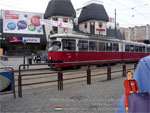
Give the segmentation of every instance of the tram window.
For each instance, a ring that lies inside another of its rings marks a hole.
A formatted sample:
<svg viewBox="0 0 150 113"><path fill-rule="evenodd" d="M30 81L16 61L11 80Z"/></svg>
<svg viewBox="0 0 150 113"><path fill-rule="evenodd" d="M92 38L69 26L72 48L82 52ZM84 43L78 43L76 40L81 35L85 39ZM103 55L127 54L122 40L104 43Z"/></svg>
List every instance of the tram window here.
<svg viewBox="0 0 150 113"><path fill-rule="evenodd" d="M142 46L142 52L145 52L145 46Z"/></svg>
<svg viewBox="0 0 150 113"><path fill-rule="evenodd" d="M138 52L138 46L134 46L135 52Z"/></svg>
<svg viewBox="0 0 150 113"><path fill-rule="evenodd" d="M106 43L106 51L112 51L112 43Z"/></svg>
<svg viewBox="0 0 150 113"><path fill-rule="evenodd" d="M91 41L89 43L89 50L92 51L97 51L97 42Z"/></svg>
<svg viewBox="0 0 150 113"><path fill-rule="evenodd" d="M53 41L51 42L50 43L50 49L49 47L48 51L59 51L61 47L61 43L58 41Z"/></svg>
<svg viewBox="0 0 150 113"><path fill-rule="evenodd" d="M129 52L129 45L125 45L125 51L128 52Z"/></svg>
<svg viewBox="0 0 150 113"><path fill-rule="evenodd" d="M130 45L130 52L134 52L134 45Z"/></svg>
<svg viewBox="0 0 150 113"><path fill-rule="evenodd" d="M139 46L139 52L142 52L142 46Z"/></svg>
<svg viewBox="0 0 150 113"><path fill-rule="evenodd" d="M88 51L88 41L86 41L80 40L78 45L79 49L79 51Z"/></svg>
<svg viewBox="0 0 150 113"><path fill-rule="evenodd" d="M119 44L117 43L113 43L113 51L119 51Z"/></svg>
<svg viewBox="0 0 150 113"><path fill-rule="evenodd" d="M105 42L99 42L99 51L105 51Z"/></svg>
<svg viewBox="0 0 150 113"><path fill-rule="evenodd" d="M150 53L150 48L147 48L147 52Z"/></svg>
<svg viewBox="0 0 150 113"><path fill-rule="evenodd" d="M67 39L63 39L62 42L63 46L63 50L66 51L72 51L76 50L76 44L75 40Z"/></svg>

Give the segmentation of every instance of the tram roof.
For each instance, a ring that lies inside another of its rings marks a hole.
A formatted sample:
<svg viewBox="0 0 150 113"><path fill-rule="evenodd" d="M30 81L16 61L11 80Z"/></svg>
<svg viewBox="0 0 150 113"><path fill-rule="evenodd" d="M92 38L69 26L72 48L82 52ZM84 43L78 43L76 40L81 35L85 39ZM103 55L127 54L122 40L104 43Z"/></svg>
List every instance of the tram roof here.
<svg viewBox="0 0 150 113"><path fill-rule="evenodd" d="M69 38L67 37L72 38L70 37L75 38L90 38L88 36L84 35L75 34L67 33L64 33L60 34L55 34L50 36L51 38L56 37L64 37Z"/></svg>
<svg viewBox="0 0 150 113"><path fill-rule="evenodd" d="M63 33L61 34L55 34L50 36L50 38L59 37L72 38L82 39L95 40L108 41L114 41L118 42L122 40L116 39L106 38L106 36L101 36L87 35L82 34L70 33Z"/></svg>
<svg viewBox="0 0 150 113"><path fill-rule="evenodd" d="M146 47L147 44L141 42L137 42L131 41L123 40L124 43L133 44L141 45L145 45Z"/></svg>
<svg viewBox="0 0 150 113"><path fill-rule="evenodd" d="M63 33L59 34L55 34L50 36L51 38L58 37L73 38L82 39L95 40L108 41L117 42L121 42L131 44L141 45L146 46L150 46L150 44L148 45L144 43L138 42L136 42L124 40L115 39L107 38L103 36L99 36L89 35L91 36L87 35L80 34L70 33Z"/></svg>

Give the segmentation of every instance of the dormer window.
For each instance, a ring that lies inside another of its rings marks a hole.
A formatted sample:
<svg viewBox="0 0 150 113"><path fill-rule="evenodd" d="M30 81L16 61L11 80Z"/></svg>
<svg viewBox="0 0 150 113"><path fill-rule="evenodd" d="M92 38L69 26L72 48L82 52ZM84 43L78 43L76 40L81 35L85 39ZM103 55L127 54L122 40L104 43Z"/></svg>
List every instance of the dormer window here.
<svg viewBox="0 0 150 113"><path fill-rule="evenodd" d="M58 21L58 19L59 18L55 17L54 16L53 21Z"/></svg>
<svg viewBox="0 0 150 113"><path fill-rule="evenodd" d="M68 18L63 18L63 22L67 22L66 23L68 22Z"/></svg>
<svg viewBox="0 0 150 113"><path fill-rule="evenodd" d="M103 24L102 26L102 22L99 22L99 28L102 28Z"/></svg>
<svg viewBox="0 0 150 113"><path fill-rule="evenodd" d="M87 23L84 24L85 30L87 27Z"/></svg>

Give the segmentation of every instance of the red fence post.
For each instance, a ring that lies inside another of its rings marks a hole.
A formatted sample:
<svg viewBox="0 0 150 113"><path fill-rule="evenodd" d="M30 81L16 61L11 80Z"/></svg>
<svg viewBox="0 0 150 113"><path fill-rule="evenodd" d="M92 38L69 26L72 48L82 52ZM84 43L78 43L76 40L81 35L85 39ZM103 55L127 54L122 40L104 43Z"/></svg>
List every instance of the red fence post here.
<svg viewBox="0 0 150 113"><path fill-rule="evenodd" d="M19 70L18 83L18 97L22 97L22 81L21 70L21 66L19 66Z"/></svg>
<svg viewBox="0 0 150 113"><path fill-rule="evenodd" d="M121 66L123 66L122 69L123 67L122 75L123 77L126 76L126 65L125 63Z"/></svg>
<svg viewBox="0 0 150 113"><path fill-rule="evenodd" d="M136 70L137 66L137 61L134 65L134 72Z"/></svg>
<svg viewBox="0 0 150 113"><path fill-rule="evenodd" d="M58 90L63 90L63 75L61 67L61 65L59 65L58 80Z"/></svg>
<svg viewBox="0 0 150 113"><path fill-rule="evenodd" d="M107 71L107 80L111 80L111 68L110 64L108 64Z"/></svg>
<svg viewBox="0 0 150 113"><path fill-rule="evenodd" d="M91 72L90 65L88 65L87 72L87 84L91 84Z"/></svg>

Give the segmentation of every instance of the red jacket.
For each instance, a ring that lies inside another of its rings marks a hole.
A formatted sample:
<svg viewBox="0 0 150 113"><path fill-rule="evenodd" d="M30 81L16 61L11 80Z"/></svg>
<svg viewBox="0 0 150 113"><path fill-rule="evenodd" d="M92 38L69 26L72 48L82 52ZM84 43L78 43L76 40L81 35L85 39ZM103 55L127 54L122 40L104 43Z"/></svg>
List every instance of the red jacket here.
<svg viewBox="0 0 150 113"><path fill-rule="evenodd" d="M135 91L139 90L138 84L137 84L136 80L129 80L127 79L124 81L125 93L130 93L130 91L137 92Z"/></svg>

